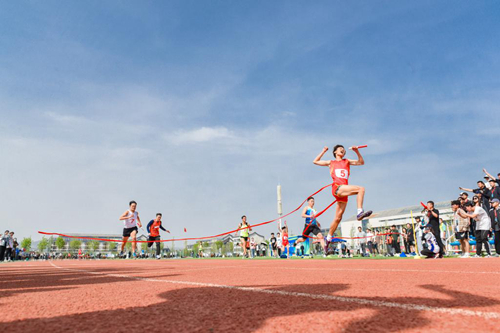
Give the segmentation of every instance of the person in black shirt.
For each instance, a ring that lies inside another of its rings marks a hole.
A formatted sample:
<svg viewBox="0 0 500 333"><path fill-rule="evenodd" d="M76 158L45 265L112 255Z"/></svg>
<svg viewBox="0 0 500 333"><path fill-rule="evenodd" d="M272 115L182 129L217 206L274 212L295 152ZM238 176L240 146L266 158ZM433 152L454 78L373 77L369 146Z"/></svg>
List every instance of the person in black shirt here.
<svg viewBox="0 0 500 333"><path fill-rule="evenodd" d="M490 178L489 183L491 187L491 198L495 198L500 199L500 188L497 184L497 180L493 179L491 179Z"/></svg>
<svg viewBox="0 0 500 333"><path fill-rule="evenodd" d="M441 238L440 233L440 227L439 212L438 210L434 208L434 202L432 201L428 201L427 204L426 214L427 214L429 221L428 225L432 226L432 231L440 248L439 257L441 258L443 257L445 252L444 249L444 245Z"/></svg>
<svg viewBox="0 0 500 333"><path fill-rule="evenodd" d="M411 253L415 252L415 248L414 233L413 228L410 223L407 223L406 229L407 233L407 237L406 237L410 253Z"/></svg>
<svg viewBox="0 0 500 333"><path fill-rule="evenodd" d="M273 232L272 234L271 232L270 243L271 256L277 257L278 253L277 252L277 240Z"/></svg>
<svg viewBox="0 0 500 333"><path fill-rule="evenodd" d="M458 188L461 190L475 193L476 195L481 194L481 199L482 207L487 211L490 209L489 200L491 197L491 192L485 185L483 181L479 181L477 182L478 188L476 189L469 189L461 187Z"/></svg>
<svg viewBox="0 0 500 333"><path fill-rule="evenodd" d="M491 221L491 227L494 232L494 238L495 252L500 255L500 200L497 198L493 198L491 201L491 208L489 212L489 214Z"/></svg>

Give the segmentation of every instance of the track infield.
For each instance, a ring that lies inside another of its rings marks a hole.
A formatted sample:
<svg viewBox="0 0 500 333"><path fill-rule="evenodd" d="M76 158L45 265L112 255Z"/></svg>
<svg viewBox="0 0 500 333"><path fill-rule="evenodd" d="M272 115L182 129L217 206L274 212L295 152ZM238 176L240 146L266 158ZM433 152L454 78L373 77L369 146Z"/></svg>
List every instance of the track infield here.
<svg viewBox="0 0 500 333"><path fill-rule="evenodd" d="M278 260L205 259L197 260L71 260L4 263L0 265L1 282L0 317L0 330L12 332L206 332L281 332L285 331L368 332L460 332L500 330L500 258L458 259L436 260L316 260L312 259Z"/></svg>

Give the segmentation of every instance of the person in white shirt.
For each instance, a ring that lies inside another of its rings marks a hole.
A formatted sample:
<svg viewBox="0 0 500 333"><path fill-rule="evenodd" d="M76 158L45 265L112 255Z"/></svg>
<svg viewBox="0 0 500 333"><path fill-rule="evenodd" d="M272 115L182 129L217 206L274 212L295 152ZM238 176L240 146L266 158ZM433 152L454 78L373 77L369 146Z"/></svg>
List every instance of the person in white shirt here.
<svg viewBox="0 0 500 333"><path fill-rule="evenodd" d="M358 226L358 231L355 236L357 239L357 241L356 242L360 251L361 256L365 256L366 250L366 233L363 231L361 225L359 228Z"/></svg>
<svg viewBox="0 0 500 333"><path fill-rule="evenodd" d="M120 216L119 220L123 221L124 225L123 234L123 239L120 256L124 256L124 250L127 242L130 236L132 242L132 252L135 257L136 255L136 236L138 232L137 226L142 227L142 224L139 217L139 213L136 210L137 204L134 200L129 203L129 209Z"/></svg>
<svg viewBox="0 0 500 333"><path fill-rule="evenodd" d="M371 229L367 229L366 235L367 243L368 250L370 254L374 254L373 248L374 236L374 235Z"/></svg>
<svg viewBox="0 0 500 333"><path fill-rule="evenodd" d="M467 212L465 215L466 217L473 218L476 222L476 229L475 233L476 239L476 257L482 256L482 248L483 244L484 244L488 257L491 256L490 247L488 241L488 235L491 228L491 220L487 212L483 208L479 206L474 206L472 203L468 202L464 205Z"/></svg>
<svg viewBox="0 0 500 333"><path fill-rule="evenodd" d="M281 257L282 249L281 251L282 247L282 238L280 232L278 232L276 237L277 241L277 249L278 257Z"/></svg>

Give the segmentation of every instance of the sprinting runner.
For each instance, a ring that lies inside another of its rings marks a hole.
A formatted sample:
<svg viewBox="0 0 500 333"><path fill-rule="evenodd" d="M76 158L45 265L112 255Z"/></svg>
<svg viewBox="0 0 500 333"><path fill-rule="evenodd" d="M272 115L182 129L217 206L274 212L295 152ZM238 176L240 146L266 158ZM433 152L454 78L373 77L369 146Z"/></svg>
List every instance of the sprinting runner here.
<svg viewBox="0 0 500 333"><path fill-rule="evenodd" d="M137 204L134 200L129 203L129 209L120 216L120 220L124 222L123 237L123 241L121 246L121 250L120 257L124 256L124 250L127 242L130 236L132 242L132 251L134 256L136 256L136 237L138 230L137 226L142 227L142 224L140 220L138 212L136 210Z"/></svg>
<svg viewBox="0 0 500 333"><path fill-rule="evenodd" d="M241 239L240 246L242 247L243 251L243 259L247 257L248 253L247 249L249 248L249 231L251 231L250 225L247 222L247 218L244 214L241 218L242 220L238 227L238 231L240 231L240 241Z"/></svg>
<svg viewBox="0 0 500 333"><path fill-rule="evenodd" d="M162 218L162 214L161 213L157 213L155 219L150 221L147 226L147 231L149 235L148 241L148 248L152 247L153 244L156 243L156 258L159 259L161 258L160 253L160 235L159 231L160 229L168 233L170 233L169 231L164 228L163 229L161 218Z"/></svg>
<svg viewBox="0 0 500 333"><path fill-rule="evenodd" d="M316 211L314 207L315 202L314 197L309 197L307 201L309 206L304 207L302 213L302 217L305 218L305 224L304 229L301 236L300 235L295 244L295 248L299 244L305 241L305 238L312 233L314 237L318 237L323 248L325 247L324 237L321 232L321 228L320 223L315 219Z"/></svg>
<svg viewBox="0 0 500 333"><path fill-rule="evenodd" d="M279 229L281 232L282 237L281 252L284 253L286 248L287 258L290 258L290 246L288 236L288 228L285 220L283 228L281 225L281 220L279 223Z"/></svg>
<svg viewBox="0 0 500 333"><path fill-rule="evenodd" d="M332 191L333 196L337 199L337 207L335 217L330 226L329 232L325 244L325 254L328 254L328 247L337 228L342 218L346 208L349 196L357 195L357 220L360 221L368 217L372 214L372 211L363 212L363 204L365 191L364 187L353 185L348 185L348 179L350 175L350 165L358 166L364 165L364 160L357 147L352 147L352 150L357 154L358 160L353 160L345 159L346 151L342 145L336 145L333 149L333 153L335 160L326 161L321 159L328 150L328 147L324 147L321 153L314 159L313 163L320 166L325 166L329 167L331 176L333 180Z"/></svg>

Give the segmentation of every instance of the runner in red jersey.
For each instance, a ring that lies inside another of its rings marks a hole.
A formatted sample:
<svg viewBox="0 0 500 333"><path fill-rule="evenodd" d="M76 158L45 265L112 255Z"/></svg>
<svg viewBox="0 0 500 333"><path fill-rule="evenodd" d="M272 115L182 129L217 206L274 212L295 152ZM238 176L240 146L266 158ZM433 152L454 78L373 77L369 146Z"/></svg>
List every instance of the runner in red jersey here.
<svg viewBox="0 0 500 333"><path fill-rule="evenodd" d="M348 180L350 175L350 165L364 165L364 160L357 147L352 147L352 150L357 154L358 158L357 160L353 160L345 159L346 149L341 145L336 145L333 149L333 153L335 160L326 161L321 159L328 150L328 147L324 147L321 153L314 159L313 163L320 166L326 166L330 168L330 173L333 180L332 191L333 196L337 199L337 207L335 217L331 224L325 245L325 254L328 254L328 247L333 235L341 221L347 205L348 197L350 196L357 195L357 204L358 208L357 213L357 219L360 221L368 217L372 214L372 211L363 212L363 203L365 191L364 187L348 184Z"/></svg>
<svg viewBox="0 0 500 333"><path fill-rule="evenodd" d="M284 222L284 226L281 226L281 220L279 221L279 225L278 227L282 234L282 244L281 249L282 253L285 253L285 248L286 250L288 260L291 257L290 252L290 246L288 236L289 233L287 223L286 225L286 221Z"/></svg>

